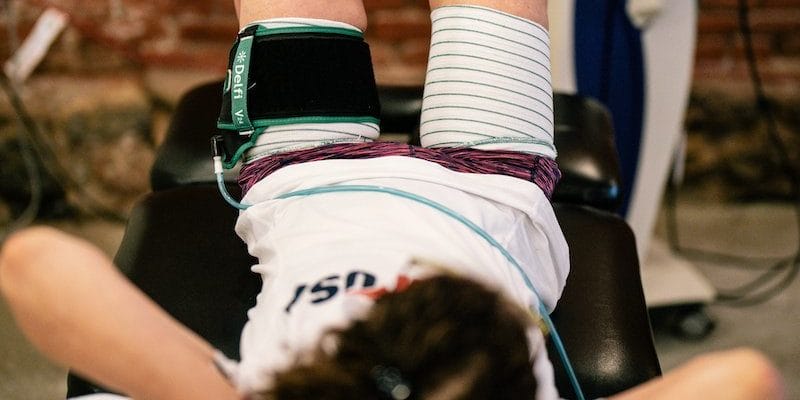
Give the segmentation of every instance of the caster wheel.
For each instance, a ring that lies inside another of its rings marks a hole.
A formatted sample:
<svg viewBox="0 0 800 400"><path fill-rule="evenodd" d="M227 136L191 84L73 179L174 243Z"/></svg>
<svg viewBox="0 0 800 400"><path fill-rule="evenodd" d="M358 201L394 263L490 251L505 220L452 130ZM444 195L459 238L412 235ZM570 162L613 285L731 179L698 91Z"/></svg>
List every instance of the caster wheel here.
<svg viewBox="0 0 800 400"><path fill-rule="evenodd" d="M678 310L672 322L672 332L677 336L684 339L693 340L700 340L705 338L715 329L715 322L705 311L702 307L692 307L687 309Z"/></svg>

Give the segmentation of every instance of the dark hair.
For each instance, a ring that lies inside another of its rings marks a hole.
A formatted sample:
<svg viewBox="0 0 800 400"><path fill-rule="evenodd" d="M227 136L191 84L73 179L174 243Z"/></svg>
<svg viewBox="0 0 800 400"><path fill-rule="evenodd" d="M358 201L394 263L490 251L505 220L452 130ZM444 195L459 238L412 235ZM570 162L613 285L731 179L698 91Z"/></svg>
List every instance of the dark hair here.
<svg viewBox="0 0 800 400"><path fill-rule="evenodd" d="M277 374L273 387L263 394L264 398L272 400L315 399L393 399L380 375L388 370L393 379L401 377L411 390L410 399L455 399L478 398L507 399L533 399L536 389L526 331L530 320L522 309L513 305L498 293L470 280L451 276L439 276L414 283L401 293L391 293L379 299L363 320L356 320L347 328L329 333L337 345L335 352L329 353L319 347L308 361L299 361L293 368Z"/></svg>

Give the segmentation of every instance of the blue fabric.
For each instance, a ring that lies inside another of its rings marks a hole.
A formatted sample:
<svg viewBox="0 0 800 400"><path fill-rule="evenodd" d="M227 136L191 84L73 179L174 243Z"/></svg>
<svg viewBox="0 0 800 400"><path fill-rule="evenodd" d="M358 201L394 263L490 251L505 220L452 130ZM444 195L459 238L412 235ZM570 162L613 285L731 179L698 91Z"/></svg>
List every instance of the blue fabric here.
<svg viewBox="0 0 800 400"><path fill-rule="evenodd" d="M612 114L617 148L620 155L622 199L623 203L619 211L622 216L626 214L629 207L630 197L638 165L644 118L645 84L643 53L639 30L632 25L627 16L624 0L575 0L575 68L578 93L598 99L609 108Z"/></svg>

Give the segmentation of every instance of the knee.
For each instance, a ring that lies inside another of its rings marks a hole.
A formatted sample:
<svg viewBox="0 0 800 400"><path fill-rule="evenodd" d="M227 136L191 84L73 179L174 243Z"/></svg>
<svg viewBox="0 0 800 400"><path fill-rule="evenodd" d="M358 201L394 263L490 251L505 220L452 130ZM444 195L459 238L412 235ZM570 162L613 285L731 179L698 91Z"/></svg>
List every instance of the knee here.
<svg viewBox="0 0 800 400"><path fill-rule="evenodd" d="M20 290L25 290L34 276L42 271L32 267L32 260L37 257L51 250L50 244L61 234L54 229L45 227L34 227L17 232L8 237L0 249L0 292L7 298L11 297Z"/></svg>
<svg viewBox="0 0 800 400"><path fill-rule="evenodd" d="M745 348L740 348L723 352L713 353L700 357L693 361L695 371L699 371L709 388L717 387L723 390L732 390L731 398L754 399L784 399L784 383L779 372L771 362L761 353L753 349Z"/></svg>

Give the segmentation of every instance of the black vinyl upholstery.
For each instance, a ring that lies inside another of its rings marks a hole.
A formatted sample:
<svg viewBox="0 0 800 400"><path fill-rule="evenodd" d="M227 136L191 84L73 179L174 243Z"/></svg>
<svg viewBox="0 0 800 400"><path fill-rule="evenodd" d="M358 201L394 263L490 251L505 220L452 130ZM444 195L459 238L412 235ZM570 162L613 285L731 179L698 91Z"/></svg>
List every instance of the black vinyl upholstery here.
<svg viewBox="0 0 800 400"><path fill-rule="evenodd" d="M222 81L205 84L192 89L183 96L175 109L164 141L160 146L150 174L151 188L155 191L201 183L210 183L215 181L211 162L212 150L210 138L219 132L216 125L222 101ZM226 181L235 181L236 171L231 171L226 177Z"/></svg>
<svg viewBox="0 0 800 400"><path fill-rule="evenodd" d="M145 198L133 211L121 246L114 261L136 285L174 317L214 344L216 348L233 358L239 357L238 339L247 317L245 312L255 304L255 296L261 286L260 277L248 269L257 261L247 253L246 244L232 231L238 212L223 201L215 186L203 185L183 190L176 189L155 193ZM238 192L237 188L230 187L233 194Z"/></svg>
<svg viewBox="0 0 800 400"><path fill-rule="evenodd" d="M131 280L176 318L231 357L237 358L240 331L246 320L246 310L252 306L260 286L260 278L248 270L254 262L233 230L237 212L222 201L208 171L208 139L216 117L209 104L219 104L216 84L209 84L190 92L178 108L168 137L161 150L152 172L153 190L133 211L115 261ZM557 144L561 139L571 144L559 149L561 159L574 160L576 175L583 179L572 180L576 187L556 196L554 203L556 214L570 247L571 272L566 288L553 316L588 398L607 396L645 381L660 374L639 275L639 267L632 231L621 218L600 209L615 203L613 188L617 186L616 154L609 138L613 139L608 114L597 102L573 96L556 97ZM398 106L396 115L406 119L394 126L405 127L419 118L407 116L418 108L419 89L387 89L380 92ZM574 398L560 362L551 350L559 390L565 398ZM75 376L69 376L69 396L93 393L97 388ZM399 121L384 117L384 125ZM562 187L572 178L566 172ZM384 112L395 110L383 103ZM231 186L234 197L239 191Z"/></svg>
<svg viewBox="0 0 800 400"><path fill-rule="evenodd" d="M565 346L588 398L608 396L660 375L661 371L654 345L643 292L633 232L624 220L613 214L586 206L558 203L554 205L557 218L570 248L571 271L564 291L555 311L551 316L561 335ZM572 398L572 390L551 343L549 353L555 368L558 388L563 397Z"/></svg>
<svg viewBox="0 0 800 400"><path fill-rule="evenodd" d="M559 164L564 176L554 195L554 202L582 204L608 210L615 210L620 205L619 188L619 172L610 115L599 102L579 96L555 93L554 98L555 124L555 143L559 153ZM222 82L212 82L193 89L184 96L176 109L164 143L160 147L151 175L151 186L155 191L193 184L214 182L210 160L211 155L210 138L216 133L216 121L221 103ZM418 128L421 109L423 88L417 87L379 87L379 94L382 107L381 116L381 128L384 132L412 134L412 139ZM227 182L235 182L236 171L230 171L226 177Z"/></svg>
<svg viewBox="0 0 800 400"><path fill-rule="evenodd" d="M610 211L616 210L621 205L620 188L620 173L610 114L602 104L595 100L585 97L556 93L554 97L554 106L555 128L554 137L558 155L557 160L563 176L554 194L553 202L588 205Z"/></svg>

